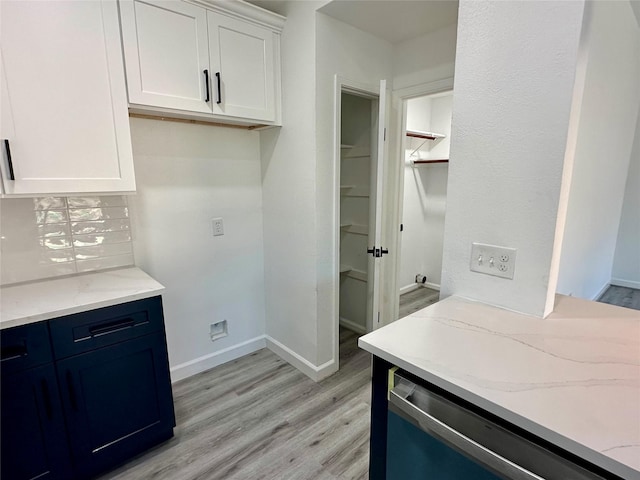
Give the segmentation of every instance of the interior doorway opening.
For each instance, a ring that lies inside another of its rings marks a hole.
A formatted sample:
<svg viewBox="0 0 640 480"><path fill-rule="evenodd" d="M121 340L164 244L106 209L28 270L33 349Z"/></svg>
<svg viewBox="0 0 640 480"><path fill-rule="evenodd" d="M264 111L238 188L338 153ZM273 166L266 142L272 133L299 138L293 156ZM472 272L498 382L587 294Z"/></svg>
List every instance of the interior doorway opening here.
<svg viewBox="0 0 640 480"><path fill-rule="evenodd" d="M401 158L402 164L400 206L401 217L400 250L398 269L399 319L438 301L440 289L444 233L452 114L453 92L450 90L404 100L405 106L403 124Z"/></svg>
<svg viewBox="0 0 640 480"><path fill-rule="evenodd" d="M378 98L374 96L342 89L340 96L341 104L339 138L340 148L339 183L340 188L339 207L339 248L340 270L338 301L340 329L348 329L359 334L364 334L372 330L373 290L374 257L366 252L374 242L376 201L375 197L378 127Z"/></svg>

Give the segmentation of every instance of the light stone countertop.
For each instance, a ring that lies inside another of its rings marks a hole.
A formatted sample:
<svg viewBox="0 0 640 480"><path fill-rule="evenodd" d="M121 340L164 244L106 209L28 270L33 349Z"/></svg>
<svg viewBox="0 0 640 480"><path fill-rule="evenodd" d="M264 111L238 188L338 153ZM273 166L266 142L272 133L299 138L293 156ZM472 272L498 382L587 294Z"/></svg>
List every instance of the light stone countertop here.
<svg viewBox="0 0 640 480"><path fill-rule="evenodd" d="M557 295L555 312L545 319L531 317L457 297L450 297L360 338L359 346L369 352L537 435L625 479L640 479L640 311Z"/></svg>
<svg viewBox="0 0 640 480"><path fill-rule="evenodd" d="M32 282L0 288L0 329L8 328L122 303L160 295L164 290L163 286L137 267L119 269Z"/></svg>

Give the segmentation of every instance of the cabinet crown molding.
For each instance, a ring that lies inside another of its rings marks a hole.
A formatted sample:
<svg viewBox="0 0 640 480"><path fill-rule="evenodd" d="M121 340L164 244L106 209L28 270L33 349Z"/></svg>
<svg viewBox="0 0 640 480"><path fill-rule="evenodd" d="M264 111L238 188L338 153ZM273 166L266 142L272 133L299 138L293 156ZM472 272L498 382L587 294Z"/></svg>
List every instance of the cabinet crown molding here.
<svg viewBox="0 0 640 480"><path fill-rule="evenodd" d="M229 15L230 14L243 20L251 22L274 30L280 33L285 25L286 17L246 2L242 0L184 0L190 3L201 6L207 9Z"/></svg>

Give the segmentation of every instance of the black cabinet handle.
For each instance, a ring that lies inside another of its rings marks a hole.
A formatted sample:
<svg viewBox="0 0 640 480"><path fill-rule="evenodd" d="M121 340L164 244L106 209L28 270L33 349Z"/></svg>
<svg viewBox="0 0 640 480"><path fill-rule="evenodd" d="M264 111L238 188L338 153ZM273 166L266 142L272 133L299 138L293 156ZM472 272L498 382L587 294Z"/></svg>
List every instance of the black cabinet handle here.
<svg viewBox="0 0 640 480"><path fill-rule="evenodd" d="M89 332L92 337L97 336L103 335L116 332L124 329L129 328L135 325L134 319L130 318L119 319L119 320L108 323L103 324L89 328Z"/></svg>
<svg viewBox="0 0 640 480"><path fill-rule="evenodd" d="M44 406L47 417L50 422L53 418L53 409L49 390L47 380L42 378L41 383L41 387Z"/></svg>
<svg viewBox="0 0 640 480"><path fill-rule="evenodd" d="M25 341L21 344L3 346L0 350L0 360L2 362L19 358L28 355L28 349Z"/></svg>
<svg viewBox="0 0 640 480"><path fill-rule="evenodd" d="M9 179L11 180L15 180L14 168L13 167L11 152L10 148L9 141L8 139L4 139L4 145L6 152L8 164L9 174Z"/></svg>
<svg viewBox="0 0 640 480"><path fill-rule="evenodd" d="M206 68L203 72L205 77L206 93L205 103L210 101L210 90L209 83L210 85L209 78L209 73L207 69Z"/></svg>
<svg viewBox="0 0 640 480"><path fill-rule="evenodd" d="M69 398L72 410L78 412L78 406L77 401L74 384L73 383L73 379L71 371L67 370L66 374L66 378L68 390Z"/></svg>
<svg viewBox="0 0 640 480"><path fill-rule="evenodd" d="M217 99L216 103L219 104L223 103L222 102L221 87L221 74L220 72L216 72L217 84Z"/></svg>

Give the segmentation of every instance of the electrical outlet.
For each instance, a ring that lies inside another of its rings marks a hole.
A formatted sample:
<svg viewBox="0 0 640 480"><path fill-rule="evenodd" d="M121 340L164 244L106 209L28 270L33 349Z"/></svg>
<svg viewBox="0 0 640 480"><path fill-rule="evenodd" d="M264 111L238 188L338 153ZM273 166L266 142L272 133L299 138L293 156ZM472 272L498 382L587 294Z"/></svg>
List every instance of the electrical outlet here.
<svg viewBox="0 0 640 480"><path fill-rule="evenodd" d="M220 338L227 336L228 334L227 320L223 320L220 322L214 323L210 325L210 336L212 342Z"/></svg>
<svg viewBox="0 0 640 480"><path fill-rule="evenodd" d="M513 248L477 243L472 243L470 269L472 271L509 279L513 279L515 268L516 254L517 250Z"/></svg>
<svg viewBox="0 0 640 480"><path fill-rule="evenodd" d="M212 220L213 232L213 236L220 236L224 235L224 231L223 220L222 218L215 218Z"/></svg>

